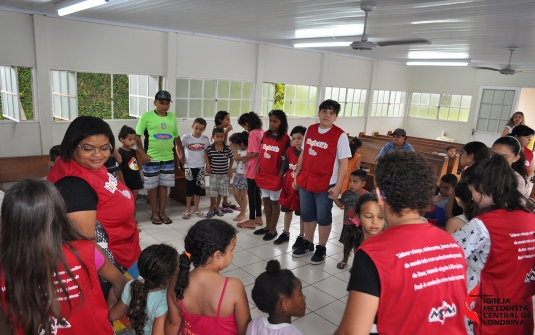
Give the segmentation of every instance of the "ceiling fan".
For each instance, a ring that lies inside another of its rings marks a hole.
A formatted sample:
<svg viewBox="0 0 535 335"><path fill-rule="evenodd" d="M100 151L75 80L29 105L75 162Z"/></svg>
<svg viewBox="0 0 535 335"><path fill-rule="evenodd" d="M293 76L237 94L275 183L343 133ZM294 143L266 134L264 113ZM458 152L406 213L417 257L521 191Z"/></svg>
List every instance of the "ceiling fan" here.
<svg viewBox="0 0 535 335"><path fill-rule="evenodd" d="M360 7L365 13L365 21L363 31L360 41L355 41L350 45L353 49L362 51L373 50L377 46L390 46L395 45L416 44L425 43L430 44L431 42L425 39L419 38L410 39L404 40L395 40L379 42L376 43L368 41L368 35L366 34L366 30L368 17L368 13L376 9L376 4L361 4Z"/></svg>
<svg viewBox="0 0 535 335"><path fill-rule="evenodd" d="M528 72L535 72L535 70L531 70L517 71L511 68L511 61L513 52L517 50L519 48L515 46L511 46L507 48L510 52L510 56L508 64L505 68L501 69L492 68L488 67L476 67L476 69L480 69L496 71L500 72L500 74L508 75L512 75L516 73L523 72L527 73Z"/></svg>

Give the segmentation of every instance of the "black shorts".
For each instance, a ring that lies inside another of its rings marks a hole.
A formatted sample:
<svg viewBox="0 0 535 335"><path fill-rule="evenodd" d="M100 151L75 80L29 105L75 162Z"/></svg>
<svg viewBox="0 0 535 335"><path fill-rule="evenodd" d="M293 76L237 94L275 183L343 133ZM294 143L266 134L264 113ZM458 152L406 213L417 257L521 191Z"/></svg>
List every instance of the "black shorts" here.
<svg viewBox="0 0 535 335"><path fill-rule="evenodd" d="M281 212L285 212L283 213L290 212L294 212L296 216L300 216L301 215L301 211L300 210L294 211L291 210L282 206L281 207Z"/></svg>
<svg viewBox="0 0 535 335"><path fill-rule="evenodd" d="M186 192L186 196L192 196L196 195L201 196L206 196L205 185L205 176L203 168L185 168Z"/></svg>

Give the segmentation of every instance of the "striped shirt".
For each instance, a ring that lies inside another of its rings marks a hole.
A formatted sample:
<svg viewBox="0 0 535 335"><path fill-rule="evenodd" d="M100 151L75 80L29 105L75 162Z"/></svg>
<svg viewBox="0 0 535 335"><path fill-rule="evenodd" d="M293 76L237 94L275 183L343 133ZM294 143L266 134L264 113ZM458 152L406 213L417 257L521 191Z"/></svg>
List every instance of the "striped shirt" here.
<svg viewBox="0 0 535 335"><path fill-rule="evenodd" d="M211 170L211 174L227 174L229 167L229 159L232 159L234 157L232 152L229 146L225 144L222 151L218 151L214 146L214 144L210 144L207 149L207 153L210 164Z"/></svg>

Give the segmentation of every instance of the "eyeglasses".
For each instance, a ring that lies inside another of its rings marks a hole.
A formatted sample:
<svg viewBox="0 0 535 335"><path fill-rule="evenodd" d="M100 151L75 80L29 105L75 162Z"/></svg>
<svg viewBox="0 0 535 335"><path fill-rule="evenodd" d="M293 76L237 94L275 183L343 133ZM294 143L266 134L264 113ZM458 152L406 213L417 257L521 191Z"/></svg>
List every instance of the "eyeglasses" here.
<svg viewBox="0 0 535 335"><path fill-rule="evenodd" d="M96 153L97 151L103 153L110 153L113 148L111 144L109 144L98 148L91 146L84 146L78 145L79 148L83 151L87 153Z"/></svg>

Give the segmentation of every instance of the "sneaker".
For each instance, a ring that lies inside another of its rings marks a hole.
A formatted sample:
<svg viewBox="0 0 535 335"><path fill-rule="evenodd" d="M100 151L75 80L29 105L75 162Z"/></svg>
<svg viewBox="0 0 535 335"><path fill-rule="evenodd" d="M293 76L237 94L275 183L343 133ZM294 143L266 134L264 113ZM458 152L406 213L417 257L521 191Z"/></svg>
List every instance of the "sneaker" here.
<svg viewBox="0 0 535 335"><path fill-rule="evenodd" d="M293 251L292 256L295 257L302 257L310 253L314 252L314 245L313 243L306 240L303 240L303 241L299 248Z"/></svg>
<svg viewBox="0 0 535 335"><path fill-rule="evenodd" d="M324 260L326 256L326 247L318 245L316 246L316 250L314 254L311 259L311 264L316 265L317 265L321 264Z"/></svg>
<svg viewBox="0 0 535 335"><path fill-rule="evenodd" d="M298 236L295 242L292 247L292 250L295 250L299 248L302 244L304 240L304 237L302 236Z"/></svg>
<svg viewBox="0 0 535 335"><path fill-rule="evenodd" d="M281 244L289 241L289 239L290 233L283 232L273 243L276 245L280 245Z"/></svg>
<svg viewBox="0 0 535 335"><path fill-rule="evenodd" d="M256 235L263 235L269 232L269 229L264 228L260 228L260 229L254 231L253 234Z"/></svg>
<svg viewBox="0 0 535 335"><path fill-rule="evenodd" d="M269 232L264 235L263 240L268 241L269 241L275 238L278 234L278 232L273 233L269 233Z"/></svg>

